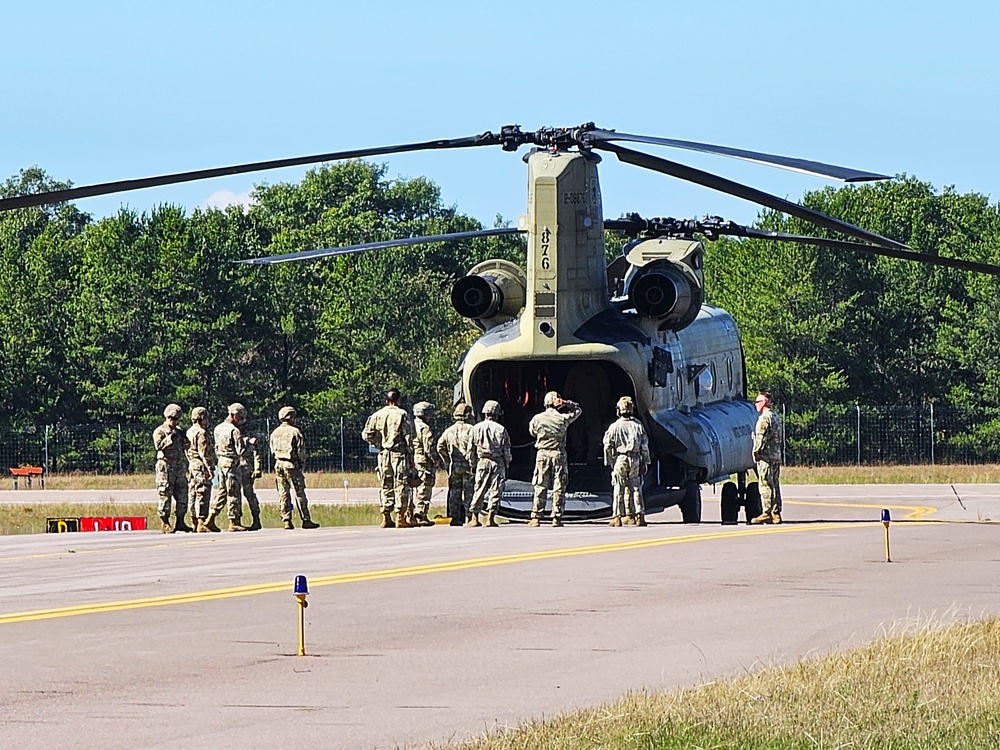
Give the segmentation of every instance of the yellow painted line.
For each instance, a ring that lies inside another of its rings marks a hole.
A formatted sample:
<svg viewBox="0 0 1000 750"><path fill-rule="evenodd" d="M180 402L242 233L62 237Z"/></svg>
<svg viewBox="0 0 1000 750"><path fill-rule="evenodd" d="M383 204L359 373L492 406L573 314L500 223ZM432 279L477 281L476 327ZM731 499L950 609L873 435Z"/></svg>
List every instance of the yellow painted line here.
<svg viewBox="0 0 1000 750"><path fill-rule="evenodd" d="M885 508L893 510L901 510L910 511L909 515L904 517L905 520L916 520L933 513L937 512L937 508L926 506L918 506L891 504L840 503L815 501L787 500L782 503L786 505L800 505L820 507L864 508L879 509Z"/></svg>
<svg viewBox="0 0 1000 750"><path fill-rule="evenodd" d="M859 528L855 522L800 525L763 526L741 529L727 528L721 531L667 538L644 539L608 544L528 552L335 575L311 578L309 582L312 588L323 586L382 580L437 573L466 570L507 564L612 552L645 549L682 543L769 534L850 528ZM0 625L15 623L163 606L168 606L288 591L290 587L288 581L282 581L197 592L12 613L0 616Z"/></svg>

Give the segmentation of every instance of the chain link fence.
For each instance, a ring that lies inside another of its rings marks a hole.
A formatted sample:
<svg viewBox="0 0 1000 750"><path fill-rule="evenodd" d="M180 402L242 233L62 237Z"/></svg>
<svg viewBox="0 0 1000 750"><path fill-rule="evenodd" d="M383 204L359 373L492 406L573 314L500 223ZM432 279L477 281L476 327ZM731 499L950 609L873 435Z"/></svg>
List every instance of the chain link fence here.
<svg viewBox="0 0 1000 750"><path fill-rule="evenodd" d="M801 409L790 406L780 407L785 424L785 464L794 466L899 465L1000 463L1000 409L982 409L975 412L934 404L911 407L883 407L848 404ZM155 464L151 433L159 421L147 424L29 426L17 429L0 429L0 470L28 465L45 467L46 473L149 473ZM346 472L374 472L376 459L360 436L366 418L354 417L325 422L301 420L299 425L306 439L309 471ZM266 446L269 433L278 425L273 419L251 420L248 427ZM437 436L451 422L449 414L437 414L431 423ZM262 451L266 469L272 470L272 458L266 449Z"/></svg>

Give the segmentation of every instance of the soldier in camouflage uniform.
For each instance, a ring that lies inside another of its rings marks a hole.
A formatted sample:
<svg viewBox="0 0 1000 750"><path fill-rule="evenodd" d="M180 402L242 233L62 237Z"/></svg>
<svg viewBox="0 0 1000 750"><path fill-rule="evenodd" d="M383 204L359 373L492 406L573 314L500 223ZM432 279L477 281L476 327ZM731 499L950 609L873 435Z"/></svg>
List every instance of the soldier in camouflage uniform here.
<svg viewBox="0 0 1000 750"><path fill-rule="evenodd" d="M536 463L532 479L535 490L529 526L538 526L545 508L548 490L552 491L552 525L558 527L563 525L562 520L565 490L568 483L567 432L570 424L583 413L577 402L565 400L554 390L544 395L545 411L534 416L529 423L529 434L536 438Z"/></svg>
<svg viewBox="0 0 1000 750"><path fill-rule="evenodd" d="M290 406L284 406L279 410L278 417L281 423L270 435L270 449L275 458L276 485L278 492L279 509L284 529L294 529L292 518L292 496L299 510L303 529L319 528L319 524L311 519L303 472L306 457L303 436L296 424L296 410Z"/></svg>
<svg viewBox="0 0 1000 750"><path fill-rule="evenodd" d="M187 512L188 500L188 492L185 462L186 452L189 446L187 435L177 427L182 411L178 404L169 404L164 411L164 423L155 429L152 436L156 453L155 474L156 486L159 494L158 511L163 533L186 532L193 531L186 524L184 518ZM175 506L176 520L174 526L170 525L171 501Z"/></svg>
<svg viewBox="0 0 1000 750"><path fill-rule="evenodd" d="M259 500L255 492L254 481L262 476L262 458L259 450L257 437L247 432L241 431L240 452L240 459L236 474L238 484L250 510L252 521L248 531L255 531L261 529Z"/></svg>
<svg viewBox="0 0 1000 750"><path fill-rule="evenodd" d="M411 498L407 482L411 472L415 471L413 460L413 441L415 433L412 421L408 413L400 407L401 392L394 388L386 392L385 406L369 417L362 432L362 439L380 451L376 473L381 489L382 528L408 528L413 525L412 516ZM394 523L391 514L395 505L397 516Z"/></svg>
<svg viewBox="0 0 1000 750"><path fill-rule="evenodd" d="M189 498L191 509L192 527L198 530L205 529L204 522L208 518L211 495L213 475L217 459L212 438L207 431L208 415L206 408L199 406L193 409L191 413L192 424L186 433L190 445L187 451L189 486Z"/></svg>
<svg viewBox="0 0 1000 750"><path fill-rule="evenodd" d="M415 526L434 526L428 516L431 498L436 479L436 471L438 464L435 448L435 440L432 429L427 421L433 417L434 406L428 402L421 401L413 406L414 425L415 435L413 443L414 464L421 484L416 488L416 499L414 511Z"/></svg>
<svg viewBox="0 0 1000 750"><path fill-rule="evenodd" d="M771 408L771 398L769 393L759 392L755 399L755 407L759 415L754 433L753 456L756 463L763 511L761 515L752 519L750 523L759 524L771 523L778 524L782 522L780 513L782 508L780 486L781 453L783 442L783 426L780 418Z"/></svg>
<svg viewBox="0 0 1000 750"><path fill-rule="evenodd" d="M632 397L620 398L615 408L619 419L608 427L603 439L605 465L612 467L613 515L610 526L621 527L623 514L628 522L646 526L642 493L642 479L651 463L647 435L642 423L635 417L635 409Z"/></svg>
<svg viewBox="0 0 1000 750"><path fill-rule="evenodd" d="M507 471L512 459L511 442L506 428L497 421L503 413L500 404L492 399L484 403L483 412L484 420L472 426L469 443L470 449L468 458L475 471L475 486L467 526L474 527L480 526L479 515L483 508L484 500L488 498L485 527L496 527L495 517L506 482Z"/></svg>
<svg viewBox="0 0 1000 750"><path fill-rule="evenodd" d="M216 532L222 530L216 525L215 520L225 507L227 509L229 521L228 530L237 532L248 530L241 524L242 506L241 489L239 479L239 465L242 452L242 429L246 422L246 408L241 403L233 403L228 408L228 417L214 429L215 446L218 460L218 484L214 489L210 513L204 524L206 530Z"/></svg>
<svg viewBox="0 0 1000 750"><path fill-rule="evenodd" d="M444 431L437 444L437 451L442 464L448 472L448 492L447 509L451 526L462 526L471 510L474 488L475 473L469 460L472 425L469 423L473 416L473 408L467 404L461 403L455 407L453 415L454 423Z"/></svg>

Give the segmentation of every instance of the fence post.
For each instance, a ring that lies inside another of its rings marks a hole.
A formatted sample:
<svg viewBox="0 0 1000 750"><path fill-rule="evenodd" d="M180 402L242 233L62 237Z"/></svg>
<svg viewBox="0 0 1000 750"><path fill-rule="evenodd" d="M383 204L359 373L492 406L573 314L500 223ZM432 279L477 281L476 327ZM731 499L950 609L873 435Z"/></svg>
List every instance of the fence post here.
<svg viewBox="0 0 1000 750"><path fill-rule="evenodd" d="M45 473L49 474L51 470L49 452L49 437L50 425L45 425L44 440L44 465Z"/></svg>
<svg viewBox="0 0 1000 750"><path fill-rule="evenodd" d="M934 417L934 411L933 402L930 402L930 461L932 466L935 465L935 440Z"/></svg>
<svg viewBox="0 0 1000 750"><path fill-rule="evenodd" d="M783 465L787 464L786 450L787 432L787 418L786 405L782 403L782 424L783 428L782 433L782 444L781 448L782 456L782 463Z"/></svg>
<svg viewBox="0 0 1000 750"><path fill-rule="evenodd" d="M856 403L856 425L857 447L857 465L861 466L861 414L860 405Z"/></svg>
<svg viewBox="0 0 1000 750"><path fill-rule="evenodd" d="M344 433L344 418L345 417L341 416L340 423L340 441L341 463L341 471L342 473L346 471L345 464L345 456Z"/></svg>
<svg viewBox="0 0 1000 750"><path fill-rule="evenodd" d="M122 441L122 435L121 424L117 423L117 439L118 461L118 474L123 475Z"/></svg>

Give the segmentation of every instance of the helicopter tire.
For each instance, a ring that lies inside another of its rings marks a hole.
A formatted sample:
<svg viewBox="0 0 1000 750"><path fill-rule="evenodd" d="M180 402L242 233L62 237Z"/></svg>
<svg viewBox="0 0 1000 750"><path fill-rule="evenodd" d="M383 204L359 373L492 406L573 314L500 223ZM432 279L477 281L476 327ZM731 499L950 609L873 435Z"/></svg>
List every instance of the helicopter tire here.
<svg viewBox="0 0 1000 750"><path fill-rule="evenodd" d="M697 524L701 523L702 509L701 486L696 482L690 482L685 485L685 492L684 497L680 504L680 508L682 516L682 522L686 524Z"/></svg>
<svg viewBox="0 0 1000 750"><path fill-rule="evenodd" d="M761 515L762 511L762 504L758 482L752 482L747 484L744 510L745 510L746 523L749 524L754 517Z"/></svg>
<svg viewBox="0 0 1000 750"><path fill-rule="evenodd" d="M735 482L727 482L723 484L721 492L721 521L723 525L734 525L738 523L738 519L740 507L739 498L739 491Z"/></svg>

